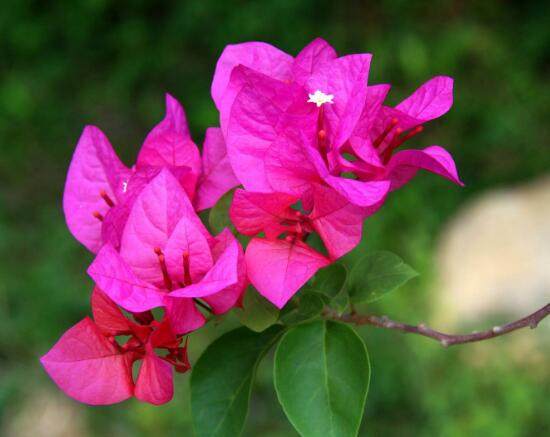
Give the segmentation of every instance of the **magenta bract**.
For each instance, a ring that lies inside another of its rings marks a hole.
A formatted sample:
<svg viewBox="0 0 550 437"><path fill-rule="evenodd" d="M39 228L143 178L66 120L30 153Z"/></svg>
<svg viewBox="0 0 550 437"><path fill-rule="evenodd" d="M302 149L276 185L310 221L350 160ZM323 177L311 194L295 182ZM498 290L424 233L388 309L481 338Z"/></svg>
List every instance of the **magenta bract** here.
<svg viewBox="0 0 550 437"><path fill-rule="evenodd" d="M427 169L461 185L452 157L438 145L422 150L393 153L405 142L420 132L423 124L444 114L452 104L452 79L442 76L435 77L394 108L385 106L383 102L389 90L387 85L367 85L371 59L371 54L350 55L338 58L328 43L318 39L312 42L294 59L284 56L285 62L274 65L263 59L267 52L282 56L278 50L254 43L247 43L226 49L219 60L214 81L213 94L221 114L222 128L226 134L228 153L236 175L245 188L254 191L280 191L298 195L307 203L311 202L311 184L320 182L332 188L355 205L368 208L383 202L388 190L398 188L412 178L418 169Z"/></svg>
<svg viewBox="0 0 550 437"><path fill-rule="evenodd" d="M137 196L128 217L121 240L120 253L108 244L103 246L88 271L99 287L117 304L130 312L141 312L157 307L164 307L173 329L178 335L190 332L202 326L205 320L192 299L201 298L207 303L212 299L212 310L216 313L223 313L238 303L246 284L243 253L240 245L234 237L226 232L217 237L211 236L194 211L190 201L177 179L167 170L162 170Z"/></svg>
<svg viewBox="0 0 550 437"><path fill-rule="evenodd" d="M173 171L191 199L194 197L198 178L201 171L201 163L198 149L190 137L183 108L174 98L166 94L166 116L148 135L138 156L136 165L130 169L121 162L105 135L97 127L89 126L85 128L79 140L69 168L64 193L63 206L68 226L74 237L95 254L106 240L117 246L130 208L135 197L146 184L153 177L163 168L169 168Z"/></svg>

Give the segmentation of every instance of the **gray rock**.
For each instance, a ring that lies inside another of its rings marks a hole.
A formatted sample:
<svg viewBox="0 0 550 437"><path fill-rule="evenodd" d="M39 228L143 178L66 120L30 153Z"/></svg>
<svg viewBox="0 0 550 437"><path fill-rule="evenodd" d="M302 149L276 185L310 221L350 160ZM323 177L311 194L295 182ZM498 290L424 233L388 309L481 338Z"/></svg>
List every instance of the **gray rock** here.
<svg viewBox="0 0 550 437"><path fill-rule="evenodd" d="M550 302L550 177L545 177L527 185L490 191L472 201L459 211L442 233L436 253L437 269L439 277L435 294L438 301L437 324L442 328L450 328L477 325L497 317L507 322L530 313Z"/></svg>

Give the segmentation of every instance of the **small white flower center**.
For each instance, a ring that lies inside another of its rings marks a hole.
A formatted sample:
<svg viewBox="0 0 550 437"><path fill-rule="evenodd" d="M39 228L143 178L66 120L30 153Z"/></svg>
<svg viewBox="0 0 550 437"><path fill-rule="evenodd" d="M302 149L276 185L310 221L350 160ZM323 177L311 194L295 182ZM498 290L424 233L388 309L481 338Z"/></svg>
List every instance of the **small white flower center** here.
<svg viewBox="0 0 550 437"><path fill-rule="evenodd" d="M314 103L318 106L316 107L321 107L323 104L328 103L333 104L334 102L333 101L334 95L330 94L326 94L319 90L317 90L312 94L308 94L309 98L308 103Z"/></svg>
<svg viewBox="0 0 550 437"><path fill-rule="evenodd" d="M123 185L123 193L126 193L128 184L128 181L124 181L122 185Z"/></svg>

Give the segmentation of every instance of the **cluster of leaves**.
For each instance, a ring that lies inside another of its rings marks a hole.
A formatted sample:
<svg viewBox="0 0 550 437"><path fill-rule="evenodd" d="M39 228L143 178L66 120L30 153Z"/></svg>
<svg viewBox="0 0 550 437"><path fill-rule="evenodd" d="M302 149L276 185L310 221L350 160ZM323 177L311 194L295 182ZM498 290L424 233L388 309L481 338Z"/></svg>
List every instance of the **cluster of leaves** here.
<svg viewBox="0 0 550 437"><path fill-rule="evenodd" d="M195 365L191 378L191 403L193 427L197 437L227 437L240 435L245 424L256 371L261 361L271 349L275 348L274 384L278 399L288 419L302 436L357 436L364 411L369 385L371 370L367 349L362 339L351 326L322 318L323 312L329 309L341 314L353 307L370 303L397 289L416 276L416 272L392 252L375 252L365 256L356 263L350 271L342 264L336 262L322 270L310 280L296 296L280 311L250 286L245 296L243 308L235 310L240 321L245 326L226 333L210 344ZM221 207L212 209L210 221L216 221L216 215L222 211Z"/></svg>

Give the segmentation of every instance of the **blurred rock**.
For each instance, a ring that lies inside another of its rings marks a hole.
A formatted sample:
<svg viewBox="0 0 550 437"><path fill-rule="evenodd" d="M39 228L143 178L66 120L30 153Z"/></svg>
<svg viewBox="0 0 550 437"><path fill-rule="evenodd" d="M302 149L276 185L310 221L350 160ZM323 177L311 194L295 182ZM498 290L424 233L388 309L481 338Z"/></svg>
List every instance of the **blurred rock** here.
<svg viewBox="0 0 550 437"><path fill-rule="evenodd" d="M79 411L76 403L57 391L44 388L37 388L26 398L26 402L17 405L17 408L10 408L5 417L4 423L0 429L0 435L8 437L89 437L83 415Z"/></svg>
<svg viewBox="0 0 550 437"><path fill-rule="evenodd" d="M436 256L439 279L436 291L438 306L435 323L443 329L467 326L485 328L491 320L511 321L534 311L550 301L550 177L545 177L527 185L487 192L464 207L443 231L439 242Z"/></svg>

